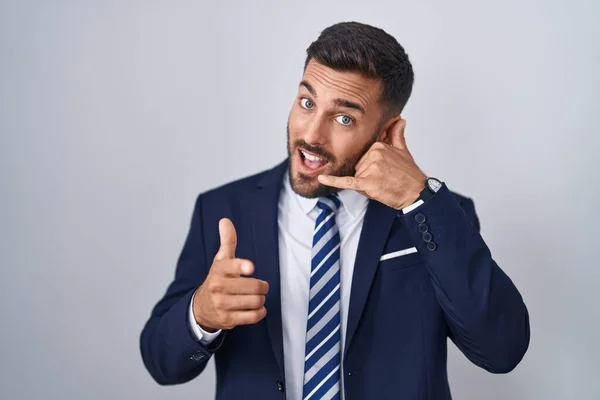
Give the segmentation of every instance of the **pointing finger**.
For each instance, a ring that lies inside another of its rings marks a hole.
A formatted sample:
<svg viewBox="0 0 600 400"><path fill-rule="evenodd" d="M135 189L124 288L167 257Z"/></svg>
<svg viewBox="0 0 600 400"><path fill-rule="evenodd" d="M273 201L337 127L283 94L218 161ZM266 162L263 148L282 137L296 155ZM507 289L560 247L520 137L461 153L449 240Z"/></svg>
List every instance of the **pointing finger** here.
<svg viewBox="0 0 600 400"><path fill-rule="evenodd" d="M349 176L339 177L327 175L318 175L318 181L325 185L341 189L350 189L358 191L364 191L366 182L364 178L360 178Z"/></svg>

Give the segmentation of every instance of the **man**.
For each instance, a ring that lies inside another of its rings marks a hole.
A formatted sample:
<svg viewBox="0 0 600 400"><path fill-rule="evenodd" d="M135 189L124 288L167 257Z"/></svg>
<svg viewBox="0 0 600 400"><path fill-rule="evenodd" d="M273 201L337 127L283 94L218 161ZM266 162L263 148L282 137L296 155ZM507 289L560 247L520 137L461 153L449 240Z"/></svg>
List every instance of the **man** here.
<svg viewBox="0 0 600 400"><path fill-rule="evenodd" d="M450 399L446 368L448 336L474 364L494 373L508 373L520 362L529 344L528 312L517 289L493 259L479 232L479 223L471 200L451 192L440 180L425 176L413 159L404 140L405 120L399 116L413 89L413 73L409 58L395 39L380 29L357 23L343 23L328 27L308 49L304 72L288 121L288 160L271 170L228 184L198 196L187 239L178 262L175 279L155 308L141 335L141 353L147 369L157 382L164 385L186 382L200 374L214 353L217 373L217 399L344 399Z"/></svg>

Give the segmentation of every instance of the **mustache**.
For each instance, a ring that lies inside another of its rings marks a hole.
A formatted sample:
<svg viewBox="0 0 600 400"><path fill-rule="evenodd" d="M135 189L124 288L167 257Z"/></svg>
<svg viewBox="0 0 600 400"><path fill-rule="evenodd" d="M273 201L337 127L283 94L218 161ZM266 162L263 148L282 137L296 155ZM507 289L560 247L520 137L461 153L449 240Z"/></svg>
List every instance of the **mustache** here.
<svg viewBox="0 0 600 400"><path fill-rule="evenodd" d="M314 146L309 144L303 140L299 140L295 142L295 147L304 149L309 152L318 156L323 159L327 161L331 161L331 162L335 161L335 157L330 153L320 147Z"/></svg>

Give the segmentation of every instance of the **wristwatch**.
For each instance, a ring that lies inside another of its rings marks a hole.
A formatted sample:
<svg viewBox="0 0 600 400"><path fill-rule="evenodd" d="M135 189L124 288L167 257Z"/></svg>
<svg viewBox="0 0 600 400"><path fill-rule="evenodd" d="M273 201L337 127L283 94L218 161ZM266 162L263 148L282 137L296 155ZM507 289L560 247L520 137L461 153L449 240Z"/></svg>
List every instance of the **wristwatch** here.
<svg viewBox="0 0 600 400"><path fill-rule="evenodd" d="M432 197L442 186L443 182L435 178L431 177L429 177L428 179L427 177L425 184L425 188L421 192L419 198L420 200L425 201Z"/></svg>

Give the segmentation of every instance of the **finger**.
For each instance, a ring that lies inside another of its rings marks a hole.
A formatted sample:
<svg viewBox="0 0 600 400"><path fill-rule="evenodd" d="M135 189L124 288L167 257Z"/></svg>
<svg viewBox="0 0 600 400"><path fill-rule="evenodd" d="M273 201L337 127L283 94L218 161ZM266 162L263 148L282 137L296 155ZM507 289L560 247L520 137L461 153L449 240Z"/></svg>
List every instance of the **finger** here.
<svg viewBox="0 0 600 400"><path fill-rule="evenodd" d="M359 170L356 171L355 176L357 178L365 178L369 176L371 171L370 172L370 168L374 163L374 161L371 161L367 163L369 164L363 164L363 167Z"/></svg>
<svg viewBox="0 0 600 400"><path fill-rule="evenodd" d="M237 278L243 275L248 276L253 274L255 270L254 264L251 261L237 258L238 259L230 259L218 260L212 265L214 266L210 269L221 276Z"/></svg>
<svg viewBox="0 0 600 400"><path fill-rule="evenodd" d="M264 306L266 298L264 295L223 295L223 299L219 300L220 304L218 304L219 309L231 311L258 310Z"/></svg>
<svg viewBox="0 0 600 400"><path fill-rule="evenodd" d="M328 175L319 175L318 178L319 182L325 185L341 189L350 189L358 191L364 190L365 183L364 178L360 178L349 176L339 177Z"/></svg>
<svg viewBox="0 0 600 400"><path fill-rule="evenodd" d="M237 237L235 228L232 222L227 218L222 218L219 223L220 247L215 257L215 260L231 259L235 258L235 252L237 244Z"/></svg>
<svg viewBox="0 0 600 400"><path fill-rule="evenodd" d="M265 281L253 278L239 277L241 278L232 278L227 280L224 284L223 292L225 293L239 295L266 295L269 290L269 284Z"/></svg>
<svg viewBox="0 0 600 400"><path fill-rule="evenodd" d="M255 324L266 317L267 311L265 307L261 307L260 309L256 310L234 311L230 313L230 320L234 326Z"/></svg>
<svg viewBox="0 0 600 400"><path fill-rule="evenodd" d="M379 156L375 156L376 152L372 152L373 155L363 162L360 168L356 169L355 173L355 177L358 178L364 178L370 174L366 173L368 172L370 167L374 165L377 161L381 161L380 160Z"/></svg>
<svg viewBox="0 0 600 400"><path fill-rule="evenodd" d="M406 120L400 118L395 124L390 135L391 137L391 142L392 146L401 149L407 149L405 138L405 134Z"/></svg>
<svg viewBox="0 0 600 400"><path fill-rule="evenodd" d="M372 154L373 145L372 145L359 160L356 164L355 167L355 171L358 171L366 161L370 159L370 155Z"/></svg>

